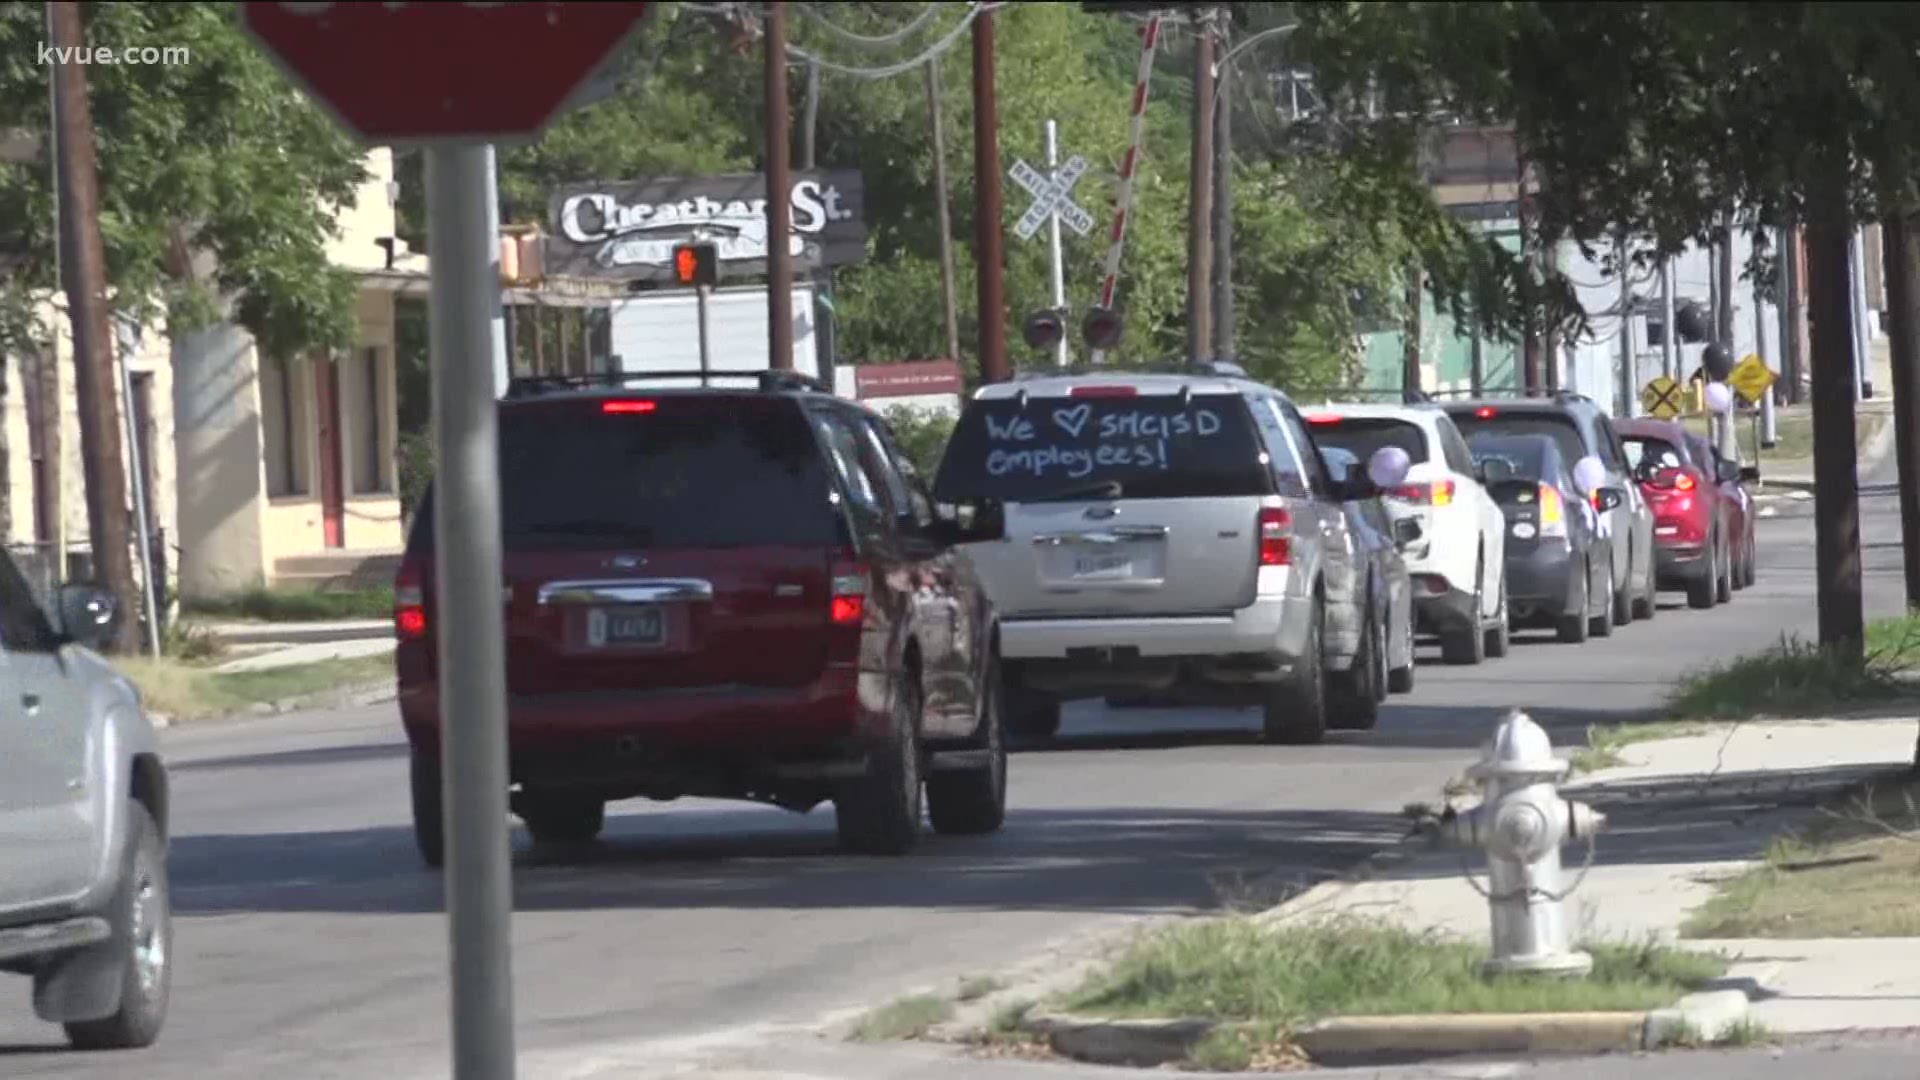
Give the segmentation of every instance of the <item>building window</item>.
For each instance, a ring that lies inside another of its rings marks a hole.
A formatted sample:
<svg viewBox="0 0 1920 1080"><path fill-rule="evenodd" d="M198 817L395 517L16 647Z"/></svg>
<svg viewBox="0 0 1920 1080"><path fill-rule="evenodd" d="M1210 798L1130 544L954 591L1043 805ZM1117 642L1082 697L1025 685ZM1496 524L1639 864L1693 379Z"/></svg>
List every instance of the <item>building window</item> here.
<svg viewBox="0 0 1920 1080"><path fill-rule="evenodd" d="M382 348L367 347L360 350L343 372L345 415L352 418L350 460L355 494L384 494L392 491L389 456L386 450L389 412L386 371Z"/></svg>
<svg viewBox="0 0 1920 1080"><path fill-rule="evenodd" d="M308 469L311 434L304 364L262 358L259 369L261 413L268 495L277 498L304 496L310 493Z"/></svg>

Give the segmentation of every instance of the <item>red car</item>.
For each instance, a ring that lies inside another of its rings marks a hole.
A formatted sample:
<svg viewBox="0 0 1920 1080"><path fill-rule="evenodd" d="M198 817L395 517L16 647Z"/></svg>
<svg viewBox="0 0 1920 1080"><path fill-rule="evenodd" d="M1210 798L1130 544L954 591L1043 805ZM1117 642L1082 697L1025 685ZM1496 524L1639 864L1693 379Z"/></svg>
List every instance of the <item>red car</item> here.
<svg viewBox="0 0 1920 1080"><path fill-rule="evenodd" d="M754 800L802 812L831 800L844 847L861 853L902 853L917 841L924 812L939 833L991 833L1004 819L1006 762L998 690L998 625L961 543L972 532L940 517L882 418L791 374L762 373L758 389L626 389L544 383L500 403L499 426L511 805L537 843L581 844L597 837L611 799L700 797ZM416 518L396 584L398 702L410 746L415 838L429 866L443 862L434 515L431 489Z"/></svg>
<svg viewBox="0 0 1920 1080"><path fill-rule="evenodd" d="M1730 600L1733 590L1751 584L1755 578L1754 513L1742 482L1758 478L1757 468L1742 468L1720 457L1706 440L1673 421L1642 419L1615 422L1636 477L1655 517L1656 572L1660 589L1687 591L1691 607L1704 609Z"/></svg>

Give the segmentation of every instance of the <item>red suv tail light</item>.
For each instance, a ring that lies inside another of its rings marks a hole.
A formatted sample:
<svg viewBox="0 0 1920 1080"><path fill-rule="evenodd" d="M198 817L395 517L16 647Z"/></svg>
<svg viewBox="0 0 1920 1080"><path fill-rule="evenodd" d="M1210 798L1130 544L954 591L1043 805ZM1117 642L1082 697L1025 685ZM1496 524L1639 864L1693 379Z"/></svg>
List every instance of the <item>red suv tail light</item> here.
<svg viewBox="0 0 1920 1080"><path fill-rule="evenodd" d="M401 641L420 641L427 638L429 627L424 601L423 572L419 563L408 560L403 563L396 577L394 589L394 626L397 639Z"/></svg>
<svg viewBox="0 0 1920 1080"><path fill-rule="evenodd" d="M1264 566L1284 566L1290 563L1291 516L1285 508L1272 507L1260 509L1257 521L1257 533L1259 540L1259 565Z"/></svg>
<svg viewBox="0 0 1920 1080"><path fill-rule="evenodd" d="M1391 497L1419 505L1446 506L1453 503L1457 489L1456 482L1448 478L1428 484L1424 483L1404 485L1390 489L1386 493Z"/></svg>
<svg viewBox="0 0 1920 1080"><path fill-rule="evenodd" d="M837 559L832 566L829 606L829 616L831 624L841 627L856 627L862 624L868 584L868 571L866 567L849 559Z"/></svg>

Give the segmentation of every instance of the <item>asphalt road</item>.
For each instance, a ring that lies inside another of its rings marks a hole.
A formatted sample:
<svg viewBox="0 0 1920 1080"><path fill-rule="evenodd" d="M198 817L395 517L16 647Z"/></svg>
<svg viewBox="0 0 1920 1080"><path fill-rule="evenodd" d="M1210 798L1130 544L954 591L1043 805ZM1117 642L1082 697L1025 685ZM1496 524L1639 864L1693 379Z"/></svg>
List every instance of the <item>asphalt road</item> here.
<svg viewBox="0 0 1920 1080"><path fill-rule="evenodd" d="M1790 503L1760 524L1760 583L1713 612L1693 612L1665 593L1659 616L1576 648L1525 635L1509 658L1474 668L1445 668L1425 650L1415 693L1392 699L1378 730L1307 749L1260 746L1254 715L1221 710L1073 710L1057 747L1017 754L1012 767L1009 824L997 837L933 840L907 860L860 860L835 853L831 817L715 803L621 804L597 855L571 865L537 863L517 838L515 962L519 1045L542 1056L600 1044L659 1045L765 1023L803 1023L829 1010L872 1004L933 981L993 970L1095 920L1215 906L1261 874L1305 879L1349 864L1400 835L1399 807L1430 797L1466 764L1503 705L1531 707L1565 743L1588 723L1655 707L1672 679L1692 666L1814 630L1810 503ZM408 830L404 748L391 706L169 731L177 810L173 860L178 956L172 1018L160 1046L136 1055L74 1055L30 1015L24 980L0 1013L0 1073L16 1077L128 1077L175 1080L446 1075L446 956L440 882L417 863ZM1864 536L1871 613L1891 613L1901 594L1892 487L1868 488Z"/></svg>

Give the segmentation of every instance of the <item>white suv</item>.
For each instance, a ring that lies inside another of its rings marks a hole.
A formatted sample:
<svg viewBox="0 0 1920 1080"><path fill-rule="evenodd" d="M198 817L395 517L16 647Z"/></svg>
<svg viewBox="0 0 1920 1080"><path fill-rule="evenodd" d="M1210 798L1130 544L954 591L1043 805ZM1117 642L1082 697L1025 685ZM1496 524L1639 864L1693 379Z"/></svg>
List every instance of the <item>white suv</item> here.
<svg viewBox="0 0 1920 1080"><path fill-rule="evenodd" d="M1416 617L1420 629L1439 636L1447 662L1475 665L1488 656L1504 656L1509 644L1507 593L1504 566L1505 515L1486 490L1465 440L1450 417L1438 406L1411 404L1342 403L1309 407L1306 416L1316 443L1346 450L1362 461L1389 445L1405 451L1411 463L1405 482L1384 500L1395 521L1411 518L1419 522L1421 537L1403 550L1414 585Z"/></svg>

